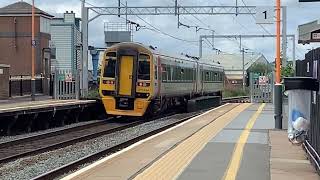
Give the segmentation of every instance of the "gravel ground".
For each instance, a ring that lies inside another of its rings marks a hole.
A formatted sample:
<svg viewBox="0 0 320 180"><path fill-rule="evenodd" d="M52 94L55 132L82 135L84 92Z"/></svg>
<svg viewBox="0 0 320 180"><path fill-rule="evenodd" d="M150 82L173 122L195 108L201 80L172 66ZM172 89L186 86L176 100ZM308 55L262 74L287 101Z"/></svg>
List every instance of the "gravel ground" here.
<svg viewBox="0 0 320 180"><path fill-rule="evenodd" d="M30 157L26 157L0 166L0 179L6 180L9 179L15 180L30 179L37 176L54 169L78 159L97 152L114 146L134 138L165 126L182 118L191 115L189 114L179 114L177 115L160 119L149 122L127 129L107 135L87 141L79 143L60 149L38 155Z"/></svg>
<svg viewBox="0 0 320 180"><path fill-rule="evenodd" d="M97 122L102 120L94 120L92 121L86 121L72 124L63 126L64 127L58 127L45 130L43 130L26 134L17 135L13 136L0 136L0 143L2 143L15 140L17 139L24 138L37 135L44 134L56 131L67 129L74 127L85 125Z"/></svg>

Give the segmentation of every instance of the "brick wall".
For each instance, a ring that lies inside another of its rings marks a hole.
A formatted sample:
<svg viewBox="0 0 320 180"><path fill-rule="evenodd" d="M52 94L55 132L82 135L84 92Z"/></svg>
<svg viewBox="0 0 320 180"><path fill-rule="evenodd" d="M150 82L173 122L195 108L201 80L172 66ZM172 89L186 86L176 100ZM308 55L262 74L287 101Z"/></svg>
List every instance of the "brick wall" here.
<svg viewBox="0 0 320 180"><path fill-rule="evenodd" d="M6 64L10 65L10 75L31 75L31 17L0 17L0 50L1 48L0 64ZM35 17L35 38L37 42L36 53L36 57L35 70L36 74L40 74L44 72L43 67L42 52L44 48L48 48L49 44L49 40L51 39L50 35L45 33L40 33L40 17Z"/></svg>

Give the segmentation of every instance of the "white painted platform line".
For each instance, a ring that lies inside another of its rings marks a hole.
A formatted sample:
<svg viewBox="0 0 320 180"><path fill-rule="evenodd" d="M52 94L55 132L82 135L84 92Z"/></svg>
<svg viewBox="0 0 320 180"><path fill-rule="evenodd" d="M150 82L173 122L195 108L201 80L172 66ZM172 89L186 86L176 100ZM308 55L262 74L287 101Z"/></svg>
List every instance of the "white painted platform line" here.
<svg viewBox="0 0 320 180"><path fill-rule="evenodd" d="M140 145L161 135L173 130L186 124L196 119L213 111L221 108L229 104L229 103L223 105L205 112L206 113L201 114L186 121L176 126L170 128L166 130L154 135L147 138L129 146L126 148L102 159L98 161L97 161L90 165L65 177L60 180L69 180L76 177L85 172L103 163L128 151Z"/></svg>
<svg viewBox="0 0 320 180"><path fill-rule="evenodd" d="M60 106L71 105L81 105L87 103L94 103L89 101L88 102L84 101L69 101L65 102L53 101L54 102L49 102L44 104L40 104L34 105L30 104L26 106L14 107L4 109L0 109L0 112L5 111L15 110L24 109L26 110L40 108L47 107L51 107L56 106L56 107ZM57 102L59 103L54 103Z"/></svg>

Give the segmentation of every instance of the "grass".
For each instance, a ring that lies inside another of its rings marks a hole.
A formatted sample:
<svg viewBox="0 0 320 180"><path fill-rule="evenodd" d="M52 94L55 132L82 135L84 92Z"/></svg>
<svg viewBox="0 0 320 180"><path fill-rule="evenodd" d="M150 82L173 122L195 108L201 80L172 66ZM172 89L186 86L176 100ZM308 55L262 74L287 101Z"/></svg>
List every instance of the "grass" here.
<svg viewBox="0 0 320 180"><path fill-rule="evenodd" d="M247 96L249 95L249 91L247 89L243 90L242 87L224 87L226 88L222 91L224 92L222 93L224 98L231 97L243 96Z"/></svg>
<svg viewBox="0 0 320 180"><path fill-rule="evenodd" d="M99 90L98 88L90 88L88 92L87 100L88 99L100 99Z"/></svg>

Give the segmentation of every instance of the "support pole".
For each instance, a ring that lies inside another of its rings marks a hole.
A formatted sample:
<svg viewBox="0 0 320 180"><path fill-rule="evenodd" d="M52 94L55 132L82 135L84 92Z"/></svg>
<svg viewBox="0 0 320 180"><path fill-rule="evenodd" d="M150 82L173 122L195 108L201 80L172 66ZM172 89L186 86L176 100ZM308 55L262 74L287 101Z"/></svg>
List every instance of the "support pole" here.
<svg viewBox="0 0 320 180"><path fill-rule="evenodd" d="M120 17L121 7L120 8L121 4L121 0L118 0L118 17Z"/></svg>
<svg viewBox="0 0 320 180"><path fill-rule="evenodd" d="M200 34L199 43L199 58L202 58L202 37Z"/></svg>
<svg viewBox="0 0 320 180"><path fill-rule="evenodd" d="M31 100L34 101L35 101L35 50L36 46L35 37L35 15L34 0L32 0L32 39L31 46L32 44L31 63L31 69L32 67L31 74Z"/></svg>
<svg viewBox="0 0 320 180"><path fill-rule="evenodd" d="M286 6L283 6L282 9L282 56L283 54L282 61L282 67L286 67L287 65L287 10Z"/></svg>
<svg viewBox="0 0 320 180"><path fill-rule="evenodd" d="M296 74L296 46L295 42L296 44L295 34L292 39L293 43L293 52L292 50L293 55L292 53L293 59L293 63L294 77Z"/></svg>
<svg viewBox="0 0 320 180"><path fill-rule="evenodd" d="M242 73L243 77L242 81L243 79L242 86L244 92L245 90L245 65L244 61L245 57L245 49L244 48L240 51L242 51Z"/></svg>
<svg viewBox="0 0 320 180"><path fill-rule="evenodd" d="M282 129L282 117L283 119L282 112L282 84L275 84L274 95L274 100L275 100L274 104L275 108L274 110L275 116L275 128L278 129Z"/></svg>
<svg viewBox="0 0 320 180"><path fill-rule="evenodd" d="M240 47L240 53L242 50L242 37L243 36L239 35Z"/></svg>
<svg viewBox="0 0 320 180"><path fill-rule="evenodd" d="M85 98L87 96L88 90L88 22L89 24L88 15L88 9L89 8L85 7L85 0L82 0L82 39L83 45L82 52L81 71L80 81L81 93L81 97Z"/></svg>
<svg viewBox="0 0 320 180"><path fill-rule="evenodd" d="M178 3L177 0L175 0L175 15L177 15L177 14L178 10L177 12L178 7Z"/></svg>
<svg viewBox="0 0 320 180"><path fill-rule="evenodd" d="M212 31L212 44L213 48L212 46L213 50L215 50L215 41L214 37L215 35L215 31Z"/></svg>
<svg viewBox="0 0 320 180"><path fill-rule="evenodd" d="M281 70L280 61L281 61L280 57L281 53L280 51L281 47L280 48L281 42L280 36L281 28L281 4L280 0L276 0L276 80L274 92L274 98L275 102L274 104L275 108L274 113L275 111L275 128L278 129L282 129L282 93L281 74Z"/></svg>

